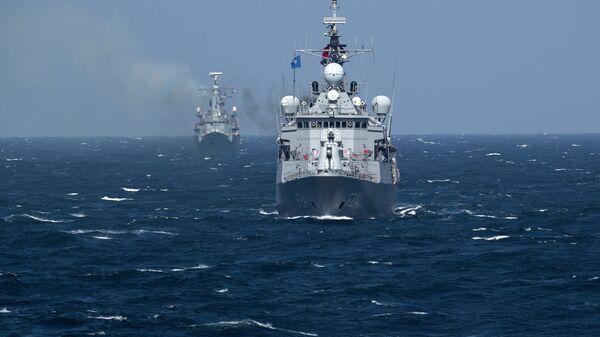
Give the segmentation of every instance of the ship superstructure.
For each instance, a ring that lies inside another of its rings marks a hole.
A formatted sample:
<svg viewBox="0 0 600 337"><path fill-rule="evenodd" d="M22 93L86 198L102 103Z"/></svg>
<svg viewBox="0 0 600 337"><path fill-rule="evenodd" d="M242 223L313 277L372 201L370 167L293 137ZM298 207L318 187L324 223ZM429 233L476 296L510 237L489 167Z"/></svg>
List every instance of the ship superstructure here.
<svg viewBox="0 0 600 337"><path fill-rule="evenodd" d="M194 129L199 149L205 154L221 154L226 155L239 150L240 136L239 125L239 121L237 117L237 109L234 105L229 111L226 106L226 99L232 97L236 90L229 87L224 88L220 86L219 80L223 73L219 72L212 72L208 74L213 78L213 84L211 88L200 89L201 97L208 101L208 108L197 107L196 114L199 120L196 124Z"/></svg>
<svg viewBox="0 0 600 337"><path fill-rule="evenodd" d="M344 65L352 57L370 51L363 49L348 49L340 41L338 26L346 22L346 18L337 16L337 0L332 0L333 16L324 18L329 40L324 49L297 51L321 57L324 83L312 82L310 99L301 102L296 96L286 96L281 99L280 124L278 142L279 149L276 187L278 211L280 216L288 217L309 215L324 216L345 216L353 218L390 218L394 212L399 174L395 158L396 148L391 144L390 137L392 100L385 96L376 96L371 100L372 114L367 111L367 105L359 95L357 81L347 81Z"/></svg>

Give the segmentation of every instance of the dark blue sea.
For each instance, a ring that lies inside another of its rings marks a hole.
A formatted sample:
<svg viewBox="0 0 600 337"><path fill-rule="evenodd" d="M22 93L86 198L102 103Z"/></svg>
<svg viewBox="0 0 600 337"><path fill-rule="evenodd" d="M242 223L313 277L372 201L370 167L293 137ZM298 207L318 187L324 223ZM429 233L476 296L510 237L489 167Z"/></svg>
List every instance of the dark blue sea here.
<svg viewBox="0 0 600 337"><path fill-rule="evenodd" d="M286 219L277 216L275 201L276 150L273 137L243 138L242 153L225 158L209 158L196 154L192 138L0 138L0 336L471 336L600 336L600 135L505 135L501 136L403 136L396 139L401 176L396 218L391 221L305 218Z"/></svg>

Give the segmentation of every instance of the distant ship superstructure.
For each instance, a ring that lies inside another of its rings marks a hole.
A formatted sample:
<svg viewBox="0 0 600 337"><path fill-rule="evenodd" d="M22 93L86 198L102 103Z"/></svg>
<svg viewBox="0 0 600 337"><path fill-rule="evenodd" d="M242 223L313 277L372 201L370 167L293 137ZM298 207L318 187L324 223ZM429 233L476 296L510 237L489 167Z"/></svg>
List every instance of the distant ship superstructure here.
<svg viewBox="0 0 600 337"><path fill-rule="evenodd" d="M328 31L329 42L324 49L298 51L320 56L325 83L313 82L310 101L301 101L295 96L282 97L278 143L279 150L276 187L278 212L282 216L326 215L359 218L390 218L394 212L399 174L395 158L396 148L391 144L390 137L392 100L385 96L375 96L372 101L373 115L368 114L366 104L358 95L358 85L356 81L346 82L344 65L353 56L370 51L363 49L346 49L346 45L340 43L337 26L346 22L345 18L336 16L337 0L332 0L333 16L323 18Z"/></svg>
<svg viewBox="0 0 600 337"><path fill-rule="evenodd" d="M226 155L239 150L240 137L239 126L239 121L237 117L237 109L234 105L231 110L227 110L226 105L226 99L232 96L237 91L232 88L222 88L219 83L219 79L224 74L220 72L212 72L209 74L213 79L213 83L212 88L200 89L201 95L204 99L208 98L208 107L205 111L200 105L196 110L196 114L199 119L194 129L199 149L205 154L219 154Z"/></svg>

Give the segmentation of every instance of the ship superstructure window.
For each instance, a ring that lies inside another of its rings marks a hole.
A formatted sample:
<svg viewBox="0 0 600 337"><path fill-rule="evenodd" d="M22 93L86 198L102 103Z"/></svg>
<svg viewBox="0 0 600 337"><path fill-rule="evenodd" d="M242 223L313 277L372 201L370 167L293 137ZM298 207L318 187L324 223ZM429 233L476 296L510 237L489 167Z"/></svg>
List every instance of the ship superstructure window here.
<svg viewBox="0 0 600 337"><path fill-rule="evenodd" d="M368 128L367 127L367 122L364 121L361 123L361 127L364 129Z"/></svg>
<svg viewBox="0 0 600 337"><path fill-rule="evenodd" d="M336 121L335 123L335 127L338 128L340 128L341 124L340 125L340 121Z"/></svg>
<svg viewBox="0 0 600 337"><path fill-rule="evenodd" d="M347 122L346 121L342 121L341 123L341 127L344 128L348 127L347 126Z"/></svg>

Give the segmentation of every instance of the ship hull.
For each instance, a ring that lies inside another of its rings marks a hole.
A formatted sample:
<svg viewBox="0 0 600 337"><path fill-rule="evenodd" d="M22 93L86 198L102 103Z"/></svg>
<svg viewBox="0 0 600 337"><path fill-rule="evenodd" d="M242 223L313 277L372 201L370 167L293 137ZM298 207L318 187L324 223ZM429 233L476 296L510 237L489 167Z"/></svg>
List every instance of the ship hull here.
<svg viewBox="0 0 600 337"><path fill-rule="evenodd" d="M205 135L201 137L197 136L196 137L197 150L203 155L218 156L225 156L231 154L237 154L239 150L240 139L239 135L233 135L231 141L228 136L222 133L214 132Z"/></svg>
<svg viewBox="0 0 600 337"><path fill-rule="evenodd" d="M393 217L396 204L396 194L397 188L396 184L375 183L350 177L334 176L310 176L283 183L279 182L276 186L276 194L279 215L285 217L308 216L325 216L348 217L355 219L373 218L382 219L389 219Z"/></svg>

